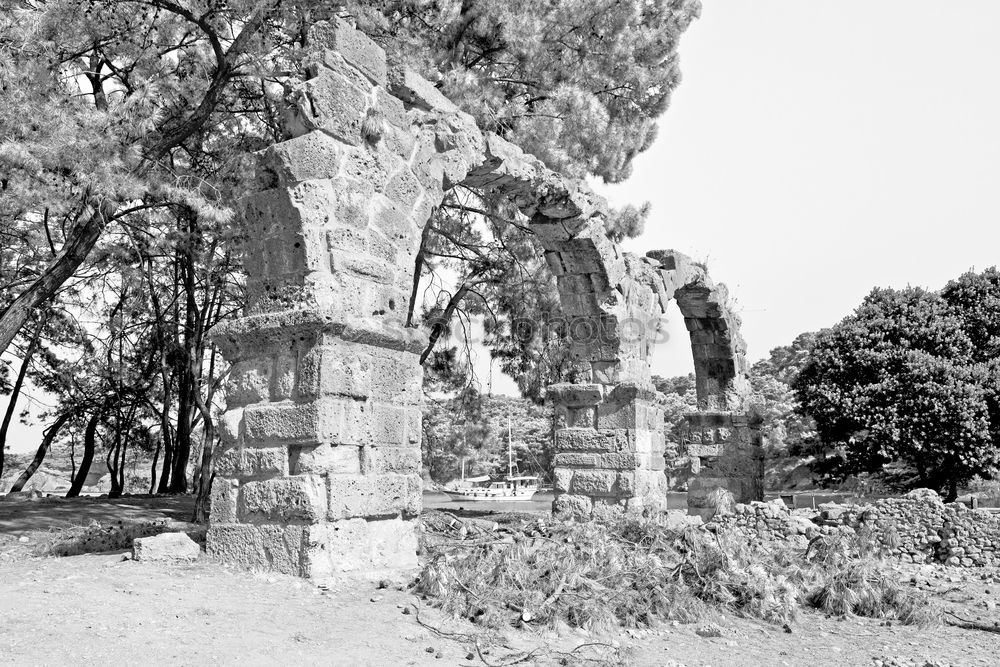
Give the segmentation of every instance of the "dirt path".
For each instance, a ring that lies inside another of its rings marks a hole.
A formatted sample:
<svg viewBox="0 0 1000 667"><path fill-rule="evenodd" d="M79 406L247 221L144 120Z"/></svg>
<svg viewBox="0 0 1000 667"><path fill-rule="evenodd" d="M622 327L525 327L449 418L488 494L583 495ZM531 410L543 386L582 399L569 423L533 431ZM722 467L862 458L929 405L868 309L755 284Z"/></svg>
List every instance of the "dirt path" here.
<svg viewBox="0 0 1000 667"><path fill-rule="evenodd" d="M776 626L729 617L707 619L721 627L721 637L699 637L699 625L667 624L658 630L597 635L568 630L560 635L544 629L511 630L489 653L477 654L475 640L488 647L490 638L473 625L447 618L406 592L365 582L323 590L295 578L236 570L202 556L196 563L159 565L122 560L121 552L56 558L0 558L0 664L35 665L69 664L272 665L507 665L535 650L534 657L518 664L623 664L643 666L734 667L878 665L877 660L897 659L895 665L951 665L971 667L1000 665L1000 634L943 626L921 629L863 619L839 620L805 612L789 633ZM120 519L122 511L137 519L186 517L187 509L176 499L129 499L125 501L20 504L17 510L0 505L0 545L27 550L50 529L85 518ZM957 615L982 622L1000 621L994 602L1000 597L1000 572L913 567L899 576L930 592ZM417 621L446 632L444 637Z"/></svg>
<svg viewBox="0 0 1000 667"><path fill-rule="evenodd" d="M236 571L204 558L195 564L155 565L121 560L121 555L86 555L24 560L0 568L0 663L24 665L63 664L99 665L124 663L187 665L204 664L483 665L469 639L443 638L417 623L416 616L402 611L417 600L404 592L363 584L325 591L293 578ZM624 664L648 666L678 663L689 667L779 665L814 667L875 664L873 659L894 657L962 666L996 665L1000 659L1000 635L942 627L927 630L898 626L887 627L868 619L838 621L807 613L790 634L777 627L733 618L716 618L724 633L719 639L698 637L696 625L667 626L664 630L607 636L568 632L561 636L541 631L512 631L509 649L496 649L484 659L500 664L533 648L567 651L585 642L618 643L620 652L606 646L586 655L622 656ZM421 604L419 618L450 633L477 633L477 628L445 618ZM558 654L526 664L558 664Z"/></svg>

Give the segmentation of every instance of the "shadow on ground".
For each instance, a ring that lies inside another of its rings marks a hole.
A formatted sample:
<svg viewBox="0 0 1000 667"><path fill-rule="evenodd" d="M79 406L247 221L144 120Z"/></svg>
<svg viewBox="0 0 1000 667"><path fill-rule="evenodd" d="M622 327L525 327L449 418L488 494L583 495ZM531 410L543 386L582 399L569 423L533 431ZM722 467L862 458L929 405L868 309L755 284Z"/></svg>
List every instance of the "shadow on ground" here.
<svg viewBox="0 0 1000 667"><path fill-rule="evenodd" d="M32 532L64 529L73 526L85 526L94 521L105 524L123 521L154 521L160 519L184 522L189 521L193 514L194 496L130 496L116 499L83 497L70 499L48 497L32 500L11 501L0 498L0 534L18 536Z"/></svg>

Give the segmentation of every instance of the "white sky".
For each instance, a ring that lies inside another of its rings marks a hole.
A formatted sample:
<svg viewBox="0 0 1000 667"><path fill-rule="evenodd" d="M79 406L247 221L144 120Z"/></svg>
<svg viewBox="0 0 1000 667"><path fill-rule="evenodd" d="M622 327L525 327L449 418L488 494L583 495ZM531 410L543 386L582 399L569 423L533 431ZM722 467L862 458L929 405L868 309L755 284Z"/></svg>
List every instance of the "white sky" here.
<svg viewBox="0 0 1000 667"><path fill-rule="evenodd" d="M683 79L661 124L656 144L635 160L632 178L622 184L597 188L615 204L652 202L652 213L645 234L625 246L635 252L670 247L708 261L711 276L726 283L739 304L751 361L804 332L830 326L849 313L873 287L919 285L936 289L972 266L981 270L1000 261L1000 87L997 83L1000 70L1000 1L966 0L945 3L920 0L752 0L705 0L703 13L682 38L680 48ZM654 372L669 376L691 371L690 349L679 313L670 313L670 341L654 353ZM510 391L510 385L494 376L494 391Z"/></svg>
<svg viewBox="0 0 1000 667"><path fill-rule="evenodd" d="M625 183L599 189L616 204L649 200L654 208L644 236L626 245L635 252L670 247L708 261L711 276L726 283L742 307L743 331L753 361L802 332L830 326L849 313L874 286L904 287L908 284L937 288L971 267L985 269L1000 260L1000 88L997 83L1000 66L1000 2L985 0L954 2L902 1L705 0L703 14L682 38L680 49L683 80L661 122L657 142L636 160L632 177ZM661 373L691 367L682 327L653 365Z"/></svg>

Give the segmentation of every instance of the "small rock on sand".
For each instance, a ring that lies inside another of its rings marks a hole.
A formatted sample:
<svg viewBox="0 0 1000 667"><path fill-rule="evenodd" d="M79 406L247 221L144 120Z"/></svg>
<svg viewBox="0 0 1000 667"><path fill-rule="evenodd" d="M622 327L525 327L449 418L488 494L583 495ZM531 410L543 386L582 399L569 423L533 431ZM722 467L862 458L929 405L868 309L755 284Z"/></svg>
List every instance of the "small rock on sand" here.
<svg viewBox="0 0 1000 667"><path fill-rule="evenodd" d="M718 625L712 624L704 624L696 628L695 633L699 636L705 638L715 638L722 637L722 630Z"/></svg>
<svg viewBox="0 0 1000 667"><path fill-rule="evenodd" d="M150 537L138 538L133 541L133 559L139 561L196 560L200 554L200 546L186 534L181 532L170 532Z"/></svg>

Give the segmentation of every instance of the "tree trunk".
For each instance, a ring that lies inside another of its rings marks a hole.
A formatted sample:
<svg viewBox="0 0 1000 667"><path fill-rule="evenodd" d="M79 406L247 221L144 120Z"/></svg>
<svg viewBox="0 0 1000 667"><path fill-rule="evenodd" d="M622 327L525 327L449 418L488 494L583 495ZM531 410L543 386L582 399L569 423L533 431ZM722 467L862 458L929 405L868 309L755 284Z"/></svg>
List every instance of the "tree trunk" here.
<svg viewBox="0 0 1000 667"><path fill-rule="evenodd" d="M192 427L192 420L191 379L188 372L182 372L179 381L177 416L177 430L175 439L170 483L168 489L169 493L185 493L187 489L187 466L190 458Z"/></svg>
<svg viewBox="0 0 1000 667"><path fill-rule="evenodd" d="M157 465L162 445L162 435L159 443L158 441L152 460L151 467L151 479L149 491L149 494L152 495L156 493L157 478Z"/></svg>
<svg viewBox="0 0 1000 667"><path fill-rule="evenodd" d="M957 479L953 478L948 481L948 490L944 502L949 503L956 501L958 496L958 488Z"/></svg>
<svg viewBox="0 0 1000 667"><path fill-rule="evenodd" d="M119 408L116 414L113 444L106 454L105 464L110 476L111 486L108 495L109 498L117 498L121 496L123 490L119 482L119 477L118 473L119 467L122 463L120 454L122 441L121 435L122 421L122 416Z"/></svg>
<svg viewBox="0 0 1000 667"><path fill-rule="evenodd" d="M96 243L115 209L113 205L105 202L94 208L90 215L77 222L68 233L67 240L58 254L35 281L0 313L0 354L5 351L32 313L53 297L58 289L73 275L86 258Z"/></svg>
<svg viewBox="0 0 1000 667"><path fill-rule="evenodd" d="M45 430L42 441L32 461L17 479L10 490L12 493L21 491L27 482L40 466L44 459L56 436L63 426L67 422L72 418L73 414L68 412L62 414Z"/></svg>
<svg viewBox="0 0 1000 667"><path fill-rule="evenodd" d="M431 332L428 338L428 344L421 354L418 362L423 365L433 350L440 337L447 331L448 324L462 300L470 289L470 285L467 283L461 286L455 293L449 301L443 313L438 320L434 324Z"/></svg>
<svg viewBox="0 0 1000 667"><path fill-rule="evenodd" d="M11 392L9 401L0 429L0 476L2 476L5 465L5 456L6 442L10 424L14 415L17 401L23 385L30 362L38 343L45 320L44 316L39 321L26 350L14 385Z"/></svg>
<svg viewBox="0 0 1000 667"><path fill-rule="evenodd" d="M414 270L410 297L408 303L405 327L411 327L415 326L413 322L419 290L419 285L424 265L426 248L430 233L433 227L431 220L435 214L433 210L422 231L419 247L414 260Z"/></svg>
<svg viewBox="0 0 1000 667"><path fill-rule="evenodd" d="M96 448L96 432L101 420L103 416L103 409L98 409L91 417L86 427L84 437L84 453L75 477L74 477L70 488L66 495L66 498L78 497L88 475L94 456Z"/></svg>
<svg viewBox="0 0 1000 667"><path fill-rule="evenodd" d="M164 391L164 401L162 411L160 416L161 420L161 438L163 445L163 459L160 478L156 489L156 493L167 493L169 488L169 483L170 473L172 469L172 459L174 447L171 435L171 427L169 407L170 403L170 386L173 382L173 374L171 374L170 383Z"/></svg>
<svg viewBox="0 0 1000 667"><path fill-rule="evenodd" d="M213 464L213 458L215 435L214 422L211 416L210 407L199 395L197 399L197 407L201 412L204 422L204 431L205 435L200 468L199 482L197 486L197 494L194 513L192 521L196 523L206 523L209 516L211 488L214 479Z"/></svg>

